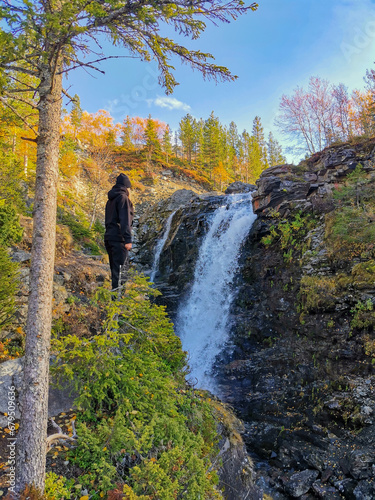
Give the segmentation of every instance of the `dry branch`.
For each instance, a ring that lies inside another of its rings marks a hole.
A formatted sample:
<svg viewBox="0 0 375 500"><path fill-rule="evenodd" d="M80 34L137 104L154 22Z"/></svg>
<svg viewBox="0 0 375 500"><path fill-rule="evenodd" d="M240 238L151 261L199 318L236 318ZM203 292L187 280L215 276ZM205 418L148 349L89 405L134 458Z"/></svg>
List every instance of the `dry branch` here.
<svg viewBox="0 0 375 500"><path fill-rule="evenodd" d="M76 441L78 438L75 427L74 418L71 422L73 432L72 436L70 436L64 433L63 432L60 426L51 418L51 422L54 428L55 427L56 428L58 432L47 437L47 452L52 448L54 443L59 440Z"/></svg>

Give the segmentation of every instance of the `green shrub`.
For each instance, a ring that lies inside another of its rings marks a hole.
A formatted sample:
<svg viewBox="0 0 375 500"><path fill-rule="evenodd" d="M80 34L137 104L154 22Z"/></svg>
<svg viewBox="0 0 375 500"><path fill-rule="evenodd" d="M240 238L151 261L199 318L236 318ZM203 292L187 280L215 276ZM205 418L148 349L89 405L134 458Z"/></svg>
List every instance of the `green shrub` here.
<svg viewBox="0 0 375 500"><path fill-rule="evenodd" d="M97 220L94 224L91 230L90 230L88 221L86 219L84 214L82 213L75 215L60 208L59 211L59 220L61 223L69 228L72 234L74 241L80 244L94 255L101 255L103 248L103 238L105 229L101 223Z"/></svg>
<svg viewBox="0 0 375 500"><path fill-rule="evenodd" d="M351 327L359 329L366 329L371 328L372 330L375 326L375 316L374 305L370 297L366 302L358 301L355 305L351 310L352 315L353 313L353 318L351 322Z"/></svg>
<svg viewBox="0 0 375 500"><path fill-rule="evenodd" d="M82 241L83 238L90 238L91 234L90 229L89 231L88 225L86 225L82 222L76 217L72 214L68 212L64 212L61 217L61 221L64 225L68 226L72 233L73 237L76 241Z"/></svg>
<svg viewBox="0 0 375 500"><path fill-rule="evenodd" d="M0 200L0 245L5 246L9 246L22 240L23 230L19 222L19 216L15 209L11 204L7 204L5 200Z"/></svg>
<svg viewBox="0 0 375 500"><path fill-rule="evenodd" d="M308 312L316 312L322 310L329 310L334 307L335 303L336 284L334 278L315 276L303 276L300 285L300 293L302 301L303 309Z"/></svg>
<svg viewBox="0 0 375 500"><path fill-rule="evenodd" d="M19 223L19 217L14 207L5 204L5 200L0 200L0 330L9 324L15 311L15 294L18 287L18 265L12 262L5 247L9 246L20 241L22 237L23 230Z"/></svg>
<svg viewBox="0 0 375 500"><path fill-rule="evenodd" d="M92 231L97 234L103 238L104 238L105 230L105 226L97 219L96 219L92 227Z"/></svg>
<svg viewBox="0 0 375 500"><path fill-rule="evenodd" d="M56 474L51 472L46 474L45 490L46 500L68 500L72 498L70 491L72 486L74 485L74 480L67 480L65 477L59 476Z"/></svg>
<svg viewBox="0 0 375 500"><path fill-rule="evenodd" d="M6 250L0 246L0 329L2 329L10 323L14 314L16 307L15 300L15 296L18 286L18 265L12 262Z"/></svg>
<svg viewBox="0 0 375 500"><path fill-rule="evenodd" d="M276 223L270 226L269 233L261 239L261 243L267 248L274 244L278 244L283 251L284 262L291 263L296 253L300 255L303 250L302 241L307 232L313 228L315 224L315 218L310 214L302 214L301 212L297 212L291 219L280 219L279 213L277 212L271 215L276 218Z"/></svg>
<svg viewBox="0 0 375 500"><path fill-rule="evenodd" d="M24 193L24 189L22 181L23 175L23 170L24 170L19 157L11 151L8 144L1 142L0 145L0 163L1 167L0 172L0 198L7 200L7 204L11 203L21 211L25 210Z"/></svg>
<svg viewBox="0 0 375 500"><path fill-rule="evenodd" d="M56 363L52 370L56 378L68 379L78 393L76 402L79 412L77 419L78 446L68 453L69 460L82 470L78 483L88 490L91 498L97 499L120 486L127 498L139 499L156 498L163 500L181 497L192 500L222 498L216 487L218 477L211 462L216 456L217 437L213 409L201 394L185 386L186 360L179 338L175 334L164 309L148 299L159 294L143 277L135 275L127 282L125 294L120 300L113 301L111 291L99 289L94 304L104 312L102 330L90 338L78 338L73 335L54 337L53 350L56 356Z"/></svg>
<svg viewBox="0 0 375 500"><path fill-rule="evenodd" d="M331 213L326 216L326 225L325 242L330 255L336 259L350 259L354 257L370 258L375 255L375 213L374 182L368 178L361 166L357 166L355 170L348 176L344 186L337 186L333 193L336 204L336 209Z"/></svg>

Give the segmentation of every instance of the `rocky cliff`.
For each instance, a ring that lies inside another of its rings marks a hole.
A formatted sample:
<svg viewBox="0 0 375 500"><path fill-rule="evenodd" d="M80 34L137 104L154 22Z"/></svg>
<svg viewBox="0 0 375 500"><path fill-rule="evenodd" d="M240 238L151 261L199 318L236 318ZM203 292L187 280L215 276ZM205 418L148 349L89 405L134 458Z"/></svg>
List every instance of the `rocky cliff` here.
<svg viewBox="0 0 375 500"><path fill-rule="evenodd" d="M245 423L247 446L258 464L258 485L275 499L304 498L369 500L375 498L375 375L374 370L375 348L375 216L375 141L371 140L365 143L332 147L295 166L287 165L270 168L263 173L253 194L253 205L258 217L243 247L236 283L238 293L232 312L233 326L230 344L218 362L219 378L224 399L233 405ZM221 196L193 197L175 212L155 281L167 294L167 304L173 312L190 285L200 241L206 232L210 213L223 202ZM147 265L146 258L154 241L148 228L141 238L140 264ZM162 206L145 216L144 225L163 231L158 212Z"/></svg>

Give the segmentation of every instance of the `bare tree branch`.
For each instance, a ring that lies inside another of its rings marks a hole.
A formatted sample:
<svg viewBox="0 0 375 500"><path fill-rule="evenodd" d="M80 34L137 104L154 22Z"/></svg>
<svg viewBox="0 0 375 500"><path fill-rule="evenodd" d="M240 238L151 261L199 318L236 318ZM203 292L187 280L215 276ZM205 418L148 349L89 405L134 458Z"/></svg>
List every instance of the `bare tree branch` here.
<svg viewBox="0 0 375 500"><path fill-rule="evenodd" d="M55 427L56 428L58 432L54 434L47 437L47 453L52 447L54 442L57 441L62 440L75 441L79 437L78 436L75 429L74 418L71 422L73 433L73 435L71 436L64 434L60 426L54 422L55 421L51 418L50 420L54 428Z"/></svg>
<svg viewBox="0 0 375 500"><path fill-rule="evenodd" d="M25 141L36 143L37 143L37 139L35 138L30 138L22 136L21 135L21 139Z"/></svg>
<svg viewBox="0 0 375 500"><path fill-rule="evenodd" d="M137 57L135 56L106 56L108 57L103 57L93 61L86 63L77 59L74 61L78 63L75 65L60 72L63 73L67 73L77 68L82 67L87 67L91 69L93 69L103 74L105 74L105 72L94 66L93 65L100 62L111 59L127 58L131 58L135 59Z"/></svg>

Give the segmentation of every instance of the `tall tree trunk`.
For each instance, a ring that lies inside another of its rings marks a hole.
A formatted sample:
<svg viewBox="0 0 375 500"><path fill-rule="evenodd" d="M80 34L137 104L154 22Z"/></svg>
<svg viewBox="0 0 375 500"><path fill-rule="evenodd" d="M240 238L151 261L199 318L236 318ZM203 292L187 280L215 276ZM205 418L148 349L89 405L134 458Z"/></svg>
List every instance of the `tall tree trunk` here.
<svg viewBox="0 0 375 500"><path fill-rule="evenodd" d="M25 147L24 162L24 172L26 179L28 175L28 146L26 143Z"/></svg>
<svg viewBox="0 0 375 500"><path fill-rule="evenodd" d="M100 184L100 178L98 178L96 183L96 187L94 199L93 204L93 209L89 227L90 232L92 228L96 219L97 208L97 204L99 196Z"/></svg>
<svg viewBox="0 0 375 500"><path fill-rule="evenodd" d="M52 316L52 294L55 248L56 206L58 171L59 138L62 86L62 74L52 73L51 68L46 68L39 87L39 118L35 196L34 207L30 289L26 333L25 359L23 373L23 384L20 402L21 406L21 417L19 434L17 439L16 486L17 491L22 491L26 485L32 485L44 492L46 453L46 445L48 410L49 362L50 352L50 340Z"/></svg>

